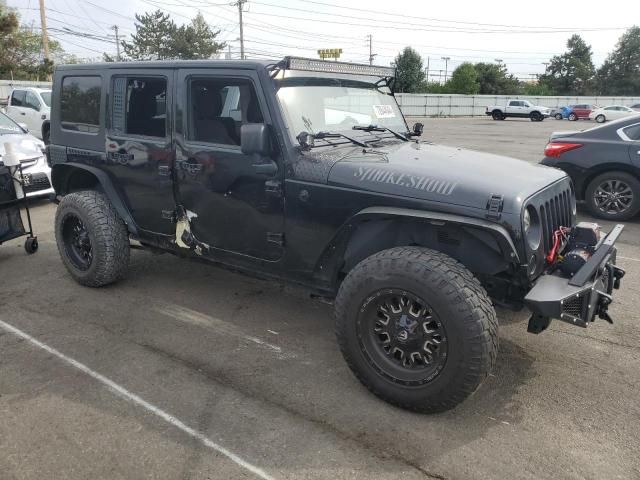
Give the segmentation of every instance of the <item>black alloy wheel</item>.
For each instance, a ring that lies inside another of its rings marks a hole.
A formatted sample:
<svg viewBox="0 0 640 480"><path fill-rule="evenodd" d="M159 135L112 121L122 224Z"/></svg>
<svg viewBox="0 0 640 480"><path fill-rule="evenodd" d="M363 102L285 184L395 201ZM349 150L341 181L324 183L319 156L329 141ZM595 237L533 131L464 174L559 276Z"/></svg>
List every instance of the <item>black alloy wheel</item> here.
<svg viewBox="0 0 640 480"><path fill-rule="evenodd" d="M78 270L85 271L89 269L93 260L93 251L89 233L83 221L76 215L70 213L63 219L62 226L62 235L64 242L64 248L69 259Z"/></svg>
<svg viewBox="0 0 640 480"><path fill-rule="evenodd" d="M357 333L362 350L371 366L379 373L395 383L407 386L416 386L423 385L433 380L444 367L447 357L447 342L445 329L437 314L423 299L409 292L396 289L384 289L373 294L373 299L361 310L356 325Z"/></svg>
<svg viewBox="0 0 640 480"><path fill-rule="evenodd" d="M504 118L503 114L499 111L494 111L493 110L492 115L493 120L503 120Z"/></svg>

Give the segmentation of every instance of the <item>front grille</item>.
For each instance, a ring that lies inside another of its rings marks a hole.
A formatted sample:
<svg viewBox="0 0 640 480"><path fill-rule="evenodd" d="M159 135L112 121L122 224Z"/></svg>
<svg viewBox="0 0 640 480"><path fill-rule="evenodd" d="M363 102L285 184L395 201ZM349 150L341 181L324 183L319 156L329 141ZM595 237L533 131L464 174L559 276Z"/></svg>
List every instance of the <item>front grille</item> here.
<svg viewBox="0 0 640 480"><path fill-rule="evenodd" d="M543 234L543 242L544 252L548 252L551 248L553 240L553 234L561 226L572 227L573 222L572 205L573 200L572 198L573 194L570 187L550 195L545 195L545 198L538 205Z"/></svg>
<svg viewBox="0 0 640 480"><path fill-rule="evenodd" d="M32 174L31 181L29 185L24 187L24 193L30 193L48 189L52 187L46 174L42 173L38 173L36 174Z"/></svg>

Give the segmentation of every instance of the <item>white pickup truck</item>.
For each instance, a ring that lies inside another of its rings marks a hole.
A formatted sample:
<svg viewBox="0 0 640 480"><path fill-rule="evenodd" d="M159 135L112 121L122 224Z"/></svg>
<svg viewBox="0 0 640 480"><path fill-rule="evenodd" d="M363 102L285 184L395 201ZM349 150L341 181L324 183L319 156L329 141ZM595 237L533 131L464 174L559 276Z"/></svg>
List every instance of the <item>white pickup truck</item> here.
<svg viewBox="0 0 640 480"><path fill-rule="evenodd" d="M27 87L16 87L12 91L7 100L6 115L16 122L25 125L29 132L33 135L43 140L46 144L49 140L49 127L50 115L51 93L51 89L46 89Z"/></svg>
<svg viewBox="0 0 640 480"><path fill-rule="evenodd" d="M495 120L503 120L509 117L530 118L531 121L541 121L550 116L550 108L534 105L530 102L526 100L509 99L506 103L506 105L495 105L486 107L485 114L492 117Z"/></svg>

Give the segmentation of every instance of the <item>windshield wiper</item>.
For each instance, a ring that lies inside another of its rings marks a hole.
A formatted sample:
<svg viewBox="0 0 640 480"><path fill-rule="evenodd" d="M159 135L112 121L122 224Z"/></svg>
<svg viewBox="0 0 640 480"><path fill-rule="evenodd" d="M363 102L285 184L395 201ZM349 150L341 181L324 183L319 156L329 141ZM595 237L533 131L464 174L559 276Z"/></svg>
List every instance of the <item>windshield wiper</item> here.
<svg viewBox="0 0 640 480"><path fill-rule="evenodd" d="M406 136L387 127L372 125L364 126L356 125L351 128L354 130L359 130L369 132L375 131L378 132L382 132L386 131L392 133L395 137L405 141L409 141Z"/></svg>
<svg viewBox="0 0 640 480"><path fill-rule="evenodd" d="M314 134L310 134L303 131L296 137L298 141L303 148L310 148L314 146L313 141L317 139L344 138L355 144L364 148L369 147L366 143L339 132L321 131Z"/></svg>

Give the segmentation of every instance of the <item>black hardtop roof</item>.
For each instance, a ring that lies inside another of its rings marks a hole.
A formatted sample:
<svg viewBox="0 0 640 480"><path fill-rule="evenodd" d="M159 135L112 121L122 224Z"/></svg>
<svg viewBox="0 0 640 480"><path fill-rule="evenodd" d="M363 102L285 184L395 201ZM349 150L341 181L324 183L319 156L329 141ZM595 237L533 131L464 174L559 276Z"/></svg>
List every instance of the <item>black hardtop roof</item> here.
<svg viewBox="0 0 640 480"><path fill-rule="evenodd" d="M225 60L209 59L207 60L165 60L143 61L119 62L106 62L58 65L55 69L64 71L71 70L89 70L112 69L118 69L185 68L208 68L206 67L219 68L248 69L253 70L262 69L269 65L276 64L283 59L265 60Z"/></svg>

